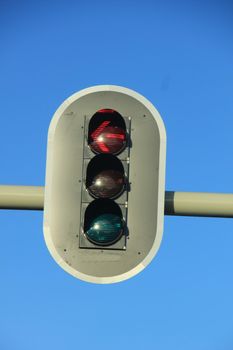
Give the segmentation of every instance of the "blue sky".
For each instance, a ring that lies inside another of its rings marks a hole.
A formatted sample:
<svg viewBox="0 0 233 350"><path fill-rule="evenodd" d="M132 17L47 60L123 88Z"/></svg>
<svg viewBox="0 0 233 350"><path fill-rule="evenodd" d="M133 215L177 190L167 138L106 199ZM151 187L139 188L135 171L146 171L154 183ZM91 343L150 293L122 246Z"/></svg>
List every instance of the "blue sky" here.
<svg viewBox="0 0 233 350"><path fill-rule="evenodd" d="M231 1L104 1L13 1L1 0L0 5L0 65L1 135L0 139L1 159L0 184L44 185L47 131L52 115L64 99L80 89L97 84L114 84L129 87L144 95L156 106L163 118L167 132L167 154L166 189L180 191L233 192L232 136L233 120L233 6ZM233 293L232 270L233 223L231 219L165 217L164 237L158 255L142 273L127 281L112 285L93 285L75 279L66 273L53 261L44 243L42 226L43 212L13 211L1 210L0 215L1 248L0 263L1 284L0 293L0 350L70 349L128 349L231 350L233 346Z"/></svg>

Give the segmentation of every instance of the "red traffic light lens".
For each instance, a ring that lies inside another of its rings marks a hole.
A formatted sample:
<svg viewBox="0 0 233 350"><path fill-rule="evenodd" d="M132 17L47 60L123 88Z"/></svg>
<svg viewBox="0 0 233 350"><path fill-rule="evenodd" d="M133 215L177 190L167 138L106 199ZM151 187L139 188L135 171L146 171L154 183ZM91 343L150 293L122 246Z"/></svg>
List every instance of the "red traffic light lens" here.
<svg viewBox="0 0 233 350"><path fill-rule="evenodd" d="M106 155L103 154L95 156L88 165L87 170L86 188L91 195L95 198L109 198L113 199L117 197L124 191L125 187L125 180L124 169L122 164L118 158L112 155Z"/></svg>
<svg viewBox="0 0 233 350"><path fill-rule="evenodd" d="M96 112L91 119L89 125L89 131L88 140L89 146L94 153L104 153L117 154L121 152L125 148L126 144L126 128L124 120L121 115L117 112L111 109L103 109Z"/></svg>
<svg viewBox="0 0 233 350"><path fill-rule="evenodd" d="M120 152L125 147L126 135L124 131L118 127L108 126L104 126L103 122L100 129L96 129L94 133L91 135L93 140L90 144L90 148L96 153L107 153L116 154ZM109 120L108 123L110 123Z"/></svg>

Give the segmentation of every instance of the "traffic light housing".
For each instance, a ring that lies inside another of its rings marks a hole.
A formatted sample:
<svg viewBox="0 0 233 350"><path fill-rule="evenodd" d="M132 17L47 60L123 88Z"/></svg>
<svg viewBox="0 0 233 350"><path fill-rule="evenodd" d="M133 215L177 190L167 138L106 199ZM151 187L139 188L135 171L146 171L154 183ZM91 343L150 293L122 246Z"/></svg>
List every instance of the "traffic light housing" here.
<svg viewBox="0 0 233 350"><path fill-rule="evenodd" d="M159 247L162 238L164 211L166 133L161 117L153 105L141 95L129 89L117 86L102 85L89 88L76 93L62 103L56 112L49 127L47 157L44 214L44 234L47 246L55 261L65 270L72 275L83 280L96 283L114 283L130 278L142 270L154 257Z"/></svg>

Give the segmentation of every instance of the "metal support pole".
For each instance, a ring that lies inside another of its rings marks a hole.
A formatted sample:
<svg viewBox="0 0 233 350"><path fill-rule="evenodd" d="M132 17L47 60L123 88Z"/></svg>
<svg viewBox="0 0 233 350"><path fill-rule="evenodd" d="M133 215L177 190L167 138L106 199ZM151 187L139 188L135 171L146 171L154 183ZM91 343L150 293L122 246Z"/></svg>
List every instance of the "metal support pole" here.
<svg viewBox="0 0 233 350"><path fill-rule="evenodd" d="M210 193L198 192L180 192L166 191L165 196L165 215L190 216L218 217L233 218L233 194Z"/></svg>
<svg viewBox="0 0 233 350"><path fill-rule="evenodd" d="M165 215L182 216L194 216L217 217L233 218L233 194L210 193L190 192L183 192L165 191ZM0 209L11 209L34 210L43 210L44 204L44 187L40 186L0 186Z"/></svg>
<svg viewBox="0 0 233 350"><path fill-rule="evenodd" d="M11 209L34 210L43 210L44 204L44 187L38 186L0 186L0 209Z"/></svg>

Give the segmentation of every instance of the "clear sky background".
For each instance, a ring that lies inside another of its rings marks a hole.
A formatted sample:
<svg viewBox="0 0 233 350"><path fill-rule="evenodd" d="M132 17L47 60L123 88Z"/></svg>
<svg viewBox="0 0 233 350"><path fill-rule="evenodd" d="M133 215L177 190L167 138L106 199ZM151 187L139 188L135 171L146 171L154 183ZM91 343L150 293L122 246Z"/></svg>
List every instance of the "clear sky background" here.
<svg viewBox="0 0 233 350"><path fill-rule="evenodd" d="M167 154L166 189L180 191L233 192L233 1L147 1L112 0L106 1L24 1L0 0L0 139L1 161L0 184L44 185L47 132L52 115L63 100L78 90L97 84L114 84L129 87L144 95L156 106L163 118L167 131ZM233 219L166 217L163 241L157 256L143 272L128 281L112 285L95 285L80 281L65 273L53 260L46 247L43 236L43 212L15 211L0 210L1 249L0 260L0 350L84 349L107 350L123 349L233 350Z"/></svg>

